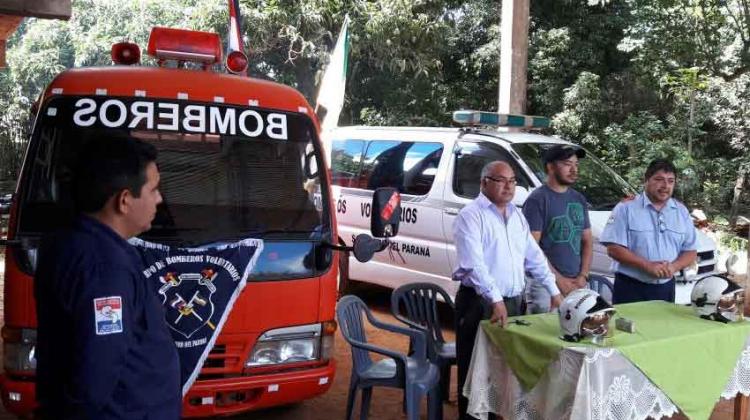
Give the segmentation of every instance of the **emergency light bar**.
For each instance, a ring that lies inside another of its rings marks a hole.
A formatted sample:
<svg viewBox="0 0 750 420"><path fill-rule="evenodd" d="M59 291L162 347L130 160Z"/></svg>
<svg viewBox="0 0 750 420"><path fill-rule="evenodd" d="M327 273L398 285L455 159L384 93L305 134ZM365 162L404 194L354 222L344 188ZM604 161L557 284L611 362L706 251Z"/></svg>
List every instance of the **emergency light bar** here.
<svg viewBox="0 0 750 420"><path fill-rule="evenodd" d="M151 32L148 45L148 54L156 58L160 61L169 60L189 61L201 63L205 66L209 66L222 61L222 56L221 41L219 35L215 33L158 27L154 27Z"/></svg>
<svg viewBox="0 0 750 420"><path fill-rule="evenodd" d="M490 112L466 110L468 111L454 111L453 116L453 121L459 124L467 126L523 127L532 128L550 128L550 119L545 117L506 114L502 114Z"/></svg>

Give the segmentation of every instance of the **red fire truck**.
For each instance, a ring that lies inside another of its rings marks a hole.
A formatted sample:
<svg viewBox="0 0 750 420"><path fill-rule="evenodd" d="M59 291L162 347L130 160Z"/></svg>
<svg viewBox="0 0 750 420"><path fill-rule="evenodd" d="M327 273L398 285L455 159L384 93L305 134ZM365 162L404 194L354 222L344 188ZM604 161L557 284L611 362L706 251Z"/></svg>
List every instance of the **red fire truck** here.
<svg viewBox="0 0 750 420"><path fill-rule="evenodd" d="M251 237L264 239L264 249L195 383L184 398L183 414L188 417L228 414L300 401L322 394L331 386L335 372L333 351L338 268L335 210L331 204L330 181L318 133L320 128L312 108L298 91L284 85L213 70L223 61L220 37L212 33L156 28L151 33L147 52L160 63L158 67L139 66L140 49L133 43L117 43L112 50L114 65L107 67L70 69L57 76L39 98L33 132L12 205L5 255L4 326L2 330L4 366L0 389L4 406L13 414L24 415L35 409L35 360L36 320L33 285L39 237L70 222L74 216L71 195L71 163L88 142L104 137L131 137L144 140L158 147L163 202L151 228L141 239L174 246L199 246ZM243 72L248 62L244 55L231 53L226 64L231 71ZM366 236L358 248L371 256L380 242Z"/></svg>

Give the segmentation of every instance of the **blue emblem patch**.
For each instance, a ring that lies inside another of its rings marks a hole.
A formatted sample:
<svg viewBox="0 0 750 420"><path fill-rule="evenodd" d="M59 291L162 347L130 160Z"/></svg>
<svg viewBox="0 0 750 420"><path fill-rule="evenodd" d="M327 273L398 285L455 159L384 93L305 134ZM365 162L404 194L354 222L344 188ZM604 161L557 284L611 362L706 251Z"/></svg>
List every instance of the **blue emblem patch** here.
<svg viewBox="0 0 750 420"><path fill-rule="evenodd" d="M95 327L96 335L105 335L119 333L123 333L122 308L122 301L120 296L113 296L109 297L98 298L94 299L94 307Z"/></svg>
<svg viewBox="0 0 750 420"><path fill-rule="evenodd" d="M166 317L169 328L188 339L205 325L212 330L217 329L212 320L215 308L212 298L217 289L213 282L219 274L211 268L205 268L199 273L186 273L168 272L159 278L162 285L158 291L166 311Z"/></svg>

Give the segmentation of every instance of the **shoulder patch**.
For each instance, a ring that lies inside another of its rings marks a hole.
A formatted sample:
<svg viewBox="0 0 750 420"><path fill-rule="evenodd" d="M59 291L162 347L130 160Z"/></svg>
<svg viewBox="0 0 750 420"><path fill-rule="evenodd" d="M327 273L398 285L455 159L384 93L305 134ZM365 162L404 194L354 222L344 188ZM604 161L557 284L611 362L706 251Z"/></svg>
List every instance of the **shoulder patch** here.
<svg viewBox="0 0 750 420"><path fill-rule="evenodd" d="M122 300L120 296L109 296L111 297L94 298L94 307L95 329L96 335L105 335L119 333L123 333L122 308Z"/></svg>

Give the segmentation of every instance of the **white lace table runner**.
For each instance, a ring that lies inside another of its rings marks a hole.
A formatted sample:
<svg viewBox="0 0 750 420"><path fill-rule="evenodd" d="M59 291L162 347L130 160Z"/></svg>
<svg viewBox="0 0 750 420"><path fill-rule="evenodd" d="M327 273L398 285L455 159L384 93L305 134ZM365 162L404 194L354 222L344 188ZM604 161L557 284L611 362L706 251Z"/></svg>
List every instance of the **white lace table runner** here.
<svg viewBox="0 0 750 420"><path fill-rule="evenodd" d="M476 418L486 420L489 412L497 413L507 420L567 419L584 420L640 420L650 418L657 419L677 413L678 409L664 393L624 356L615 349L586 347L568 348L561 351L558 360L552 363L535 387L525 393L509 366L505 363L500 352L489 339L483 329L479 327L468 376L463 392L469 400L469 414ZM750 396L750 343L749 339L721 396L725 399L731 399L738 393Z"/></svg>

